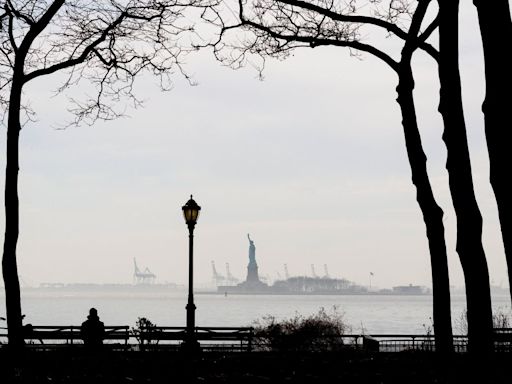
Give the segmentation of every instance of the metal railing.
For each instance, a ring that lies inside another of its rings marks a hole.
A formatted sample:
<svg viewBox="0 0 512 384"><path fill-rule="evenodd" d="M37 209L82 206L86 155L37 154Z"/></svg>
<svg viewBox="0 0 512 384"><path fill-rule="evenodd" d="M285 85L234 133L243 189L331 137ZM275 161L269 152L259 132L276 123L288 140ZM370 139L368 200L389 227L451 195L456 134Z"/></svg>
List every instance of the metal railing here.
<svg viewBox="0 0 512 384"><path fill-rule="evenodd" d="M435 342L434 335L428 334L375 334L371 335L353 334L326 336L321 340L317 337L316 344L301 343L300 340L294 344L293 350L311 350L311 345L317 346L317 350L343 350L352 349L372 352L435 351ZM130 331L128 326L105 326L105 344L114 346L119 345L132 350L178 350L186 335L186 327L153 327ZM280 345L256 336L252 327L196 327L194 334L204 351L247 351L286 350L286 346L280 349ZM69 346L82 345L79 326L33 326L26 329L25 342L33 348L48 348L68 345ZM499 328L494 330L494 343L496 352L512 352L512 328ZM464 335L453 335L453 343L455 352L463 353L467 352L468 338ZM7 344L7 331L5 327L0 327L0 344Z"/></svg>
<svg viewBox="0 0 512 384"><path fill-rule="evenodd" d="M434 335L414 334L376 334L369 336L362 336L358 345L362 348L368 350L373 350L381 352L393 352L416 351L435 352L435 340ZM454 335L453 340L454 352L467 352L467 336L459 335Z"/></svg>
<svg viewBox="0 0 512 384"><path fill-rule="evenodd" d="M194 338L200 342L203 350L228 350L251 351L254 338L254 329L251 327L195 327L194 332ZM180 344L186 337L186 327L163 327L154 326L143 328L134 332L134 336L139 343L141 349L155 349L164 348L171 349L175 346Z"/></svg>

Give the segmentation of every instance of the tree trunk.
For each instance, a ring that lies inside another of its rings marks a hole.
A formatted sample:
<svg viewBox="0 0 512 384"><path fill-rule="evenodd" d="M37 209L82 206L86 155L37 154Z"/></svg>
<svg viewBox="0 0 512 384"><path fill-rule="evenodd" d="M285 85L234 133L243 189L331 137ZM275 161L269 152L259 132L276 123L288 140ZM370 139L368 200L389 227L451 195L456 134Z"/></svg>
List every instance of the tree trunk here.
<svg viewBox="0 0 512 384"><path fill-rule="evenodd" d="M512 207L510 199L512 195L512 185L509 181L509 167L512 162L512 154L509 149L508 128L510 117L510 100L508 96L512 87L512 73L510 69L510 59L507 59L507 53L511 52L509 40L512 36L512 24L508 0L497 0L491 1L473 0L477 9L484 52L486 87L486 95L482 107L485 119L485 128L490 164L490 181L496 198L508 270L509 286L512 299Z"/></svg>
<svg viewBox="0 0 512 384"><path fill-rule="evenodd" d="M17 257L16 252L19 233L19 209L18 186L19 160L19 134L21 129L20 116L22 90L26 80L24 70L26 57L32 43L64 4L65 0L56 0L51 2L47 10L29 27L20 44L14 51L15 55L9 102L6 157L5 202L5 226L4 249L2 263L6 297L6 307L9 345L18 350L24 345L19 278L17 268Z"/></svg>
<svg viewBox="0 0 512 384"><path fill-rule="evenodd" d="M7 134L5 196L5 228L4 249L2 263L5 288L6 307L8 334L9 345L16 348L23 346L22 323L22 318L19 281L17 267L16 252L19 230L19 211L18 188L19 156L20 111L23 76L22 66L15 66L10 94Z"/></svg>
<svg viewBox="0 0 512 384"><path fill-rule="evenodd" d="M482 243L482 218L476 200L474 192L461 94L461 87L458 60L458 22L459 0L439 0L439 12L440 18L439 35L440 63L439 61L440 95L439 111L442 115L444 123L443 139L447 148L447 162L446 166L449 176L449 185L454 208L457 218L457 250L461 263L465 279L467 307L469 350L474 353L487 353L493 351L492 336L492 313L488 269L485 254Z"/></svg>
<svg viewBox="0 0 512 384"><path fill-rule="evenodd" d="M436 202L432 190L427 170L426 162L427 160L422 147L421 139L418 127L413 96L414 82L409 59L400 64L399 83L397 90L398 97L397 101L400 106L402 115L402 121L408 157L412 174L412 180L417 192L417 201L422 212L426 228L430 252L431 267L433 290L433 316L436 352L447 353L453 352L453 343L451 319L450 292L446 245L444 235L443 212Z"/></svg>

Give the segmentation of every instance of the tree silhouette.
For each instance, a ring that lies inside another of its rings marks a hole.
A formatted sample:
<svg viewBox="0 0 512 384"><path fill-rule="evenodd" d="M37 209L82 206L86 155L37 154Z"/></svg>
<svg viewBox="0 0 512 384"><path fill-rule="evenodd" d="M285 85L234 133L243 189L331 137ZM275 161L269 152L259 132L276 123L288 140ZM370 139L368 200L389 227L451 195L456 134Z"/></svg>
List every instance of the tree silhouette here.
<svg viewBox="0 0 512 384"><path fill-rule="evenodd" d="M512 161L511 154L508 147L508 131L505 125L509 118L510 98L506 97L512 88L512 77L509 60L510 46L503 44L503 39L508 40L512 35L512 25L509 1L505 0L486 1L474 0L478 15L482 40L485 66L486 93L482 108L485 119L485 130L490 163L490 180L497 203L503 241L508 268L509 287L512 298L512 209L510 201L512 194L512 184L508 182L509 174L509 165Z"/></svg>
<svg viewBox="0 0 512 384"><path fill-rule="evenodd" d="M285 57L295 48L327 45L345 47L372 54L388 64L399 76L398 101L402 110L403 124L413 181L416 186L418 202L422 210L429 240L434 288L434 321L437 348L447 350L439 337L440 330L443 335L448 335L449 302L449 294L444 235L441 218L442 212L433 199L424 198L432 193L426 172L418 165L426 161L419 138L412 94L414 83L410 63L411 47L422 49L438 61L439 77L441 83L439 108L444 122L443 139L446 145L448 156L446 167L449 175L449 185L457 220L457 249L465 277L470 351L489 352L492 347L492 315L488 269L481 238L482 232L482 218L475 198L462 104L458 59L458 43L456 38L458 25L458 1L438 0L439 15L421 34L415 35L415 22L421 26L424 12L431 0L419 0L416 7L413 2L405 0L369 1L377 8L371 17L364 7L358 8L359 2L352 0L346 4L329 0L261 0L250 3L239 0L239 24L223 26L223 35L216 46L217 57L236 66L243 65L248 54ZM401 60L397 62L383 50L373 45L362 42L362 27L378 27L405 41L401 54ZM241 43L229 43L225 37L231 29L242 28L251 33ZM443 26L439 32L439 52L425 42L433 31L438 20ZM443 284L444 291L436 293L436 284ZM231 48L229 57L221 54L226 48ZM403 29L404 20L410 20L407 31ZM388 7L383 10L378 6L383 4ZM413 143L414 136L418 142Z"/></svg>
<svg viewBox="0 0 512 384"><path fill-rule="evenodd" d="M434 303L433 307L436 349L441 352L453 351L449 281L446 246L444 235L443 212L435 200L427 172L426 159L423 149L417 121L413 95L414 81L411 63L413 53L418 49L422 49L438 61L438 50L425 42L436 28L438 21L435 17L422 32L421 27L431 0L419 0L417 8L409 7L407 2L391 2L396 5L383 10L376 9L373 17L366 14L358 14L357 1L351 1L346 5L328 0L303 1L299 0L262 0L254 2L250 8L244 0L239 0L239 8L238 23L233 25L221 25L222 31L221 37L215 46L215 52L219 60L226 62L235 67L243 65L248 55L254 54L264 57L286 57L291 50L300 47L335 46L349 48L354 55L356 51L368 52L381 60L398 75L397 99L402 115L402 122L408 158L411 169L413 183L416 187L416 197L425 221L431 261ZM388 33L404 41L398 62L384 50L373 45L362 42L360 28L368 27ZM252 33L241 44L237 41L230 43L227 37L230 31L242 28ZM400 21L405 16L410 21L405 28L400 26ZM374 5L379 5L380 1L373 1ZM223 54L227 50L229 55Z"/></svg>
<svg viewBox="0 0 512 384"><path fill-rule="evenodd" d="M72 99L74 117L73 124L92 123L99 119L107 120L116 118L122 114L117 102L124 98L137 106L141 103L134 93L134 81L145 73L156 76L162 89L169 89L172 73L176 70L187 76L182 67L182 57L196 48L191 45L186 45L181 37L186 35L195 36L194 27L186 17L198 13L199 17L215 5L216 0L108 0L104 1L82 0L1 0L0 23L0 106L7 121L7 145L5 195L5 210L6 222L2 264L5 287L9 344L15 346L23 345L19 279L17 271L16 249L19 231L18 175L19 169L19 136L23 120L30 119L33 114L23 101L23 92L26 84L44 76L62 72L67 75L56 91L61 92L86 80L96 89L93 97L82 101Z"/></svg>
<svg viewBox="0 0 512 384"><path fill-rule="evenodd" d="M457 243L456 247L464 273L466 290L468 318L468 331L469 347L471 351L484 353L492 351L492 312L488 268L482 241L482 218L475 196L472 178L470 158L462 102L458 57L458 22L459 0L438 0L440 25L439 26L439 64L440 94L439 111L443 117L444 125L443 139L447 149L447 160L446 167L448 171L450 191L457 219Z"/></svg>

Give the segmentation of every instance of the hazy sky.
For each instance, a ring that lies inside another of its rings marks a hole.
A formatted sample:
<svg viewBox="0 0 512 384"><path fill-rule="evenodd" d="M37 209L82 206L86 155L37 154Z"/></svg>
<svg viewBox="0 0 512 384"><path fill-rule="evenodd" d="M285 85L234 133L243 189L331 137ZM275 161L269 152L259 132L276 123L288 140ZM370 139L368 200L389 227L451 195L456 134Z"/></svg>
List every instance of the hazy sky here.
<svg viewBox="0 0 512 384"><path fill-rule="evenodd" d="M193 88L177 75L174 91L162 94L151 81L141 85L139 95L147 100L145 109L129 110L130 118L76 128L56 130L68 117L64 97L50 98L57 77L34 82L25 94L38 114L38 122L27 125L21 132L19 271L23 285L37 285L42 282L132 282L133 258L156 274L159 282L187 282L187 230L180 209L192 193L202 210L196 229L195 277L198 285L211 282L211 260L223 274L229 262L233 275L245 279L248 260L247 232L254 240L260 273L274 280L286 262L291 275L310 274L313 263L319 275L327 263L330 274L368 285L369 273L373 271L372 286L387 287L406 283L432 285L425 228L412 185L395 91L397 78L383 63L366 54L360 61L341 48L298 49L293 57L283 62L269 61L263 82L251 67L236 72L218 65L208 51L188 59L187 67L199 84ZM481 110L483 95L483 66L476 14L471 1L462 1L461 62L466 117L477 198L484 217L484 241L492 282L506 285L506 267L494 198L488 180L488 162ZM455 246L455 225L445 168L446 155L438 111L438 76L432 60L420 53L414 63L417 83L416 98L420 127L436 198L444 210L452 285L464 284ZM2 128L1 145L5 148L5 128ZM1 167L5 168L5 152L1 151Z"/></svg>

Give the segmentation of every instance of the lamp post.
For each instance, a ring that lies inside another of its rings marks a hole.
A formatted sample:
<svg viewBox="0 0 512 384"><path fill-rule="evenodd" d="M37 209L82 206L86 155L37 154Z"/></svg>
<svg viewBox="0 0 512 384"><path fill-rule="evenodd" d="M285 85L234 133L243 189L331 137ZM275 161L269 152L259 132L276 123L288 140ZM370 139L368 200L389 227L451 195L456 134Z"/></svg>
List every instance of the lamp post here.
<svg viewBox="0 0 512 384"><path fill-rule="evenodd" d="M195 311L196 307L194 303L193 292L193 233L201 208L193 199L191 194L190 198L182 208L186 224L187 224L189 232L189 272L188 295L188 301L186 307L186 337L183 343L183 347L187 350L195 350L199 349L199 344L195 338Z"/></svg>

